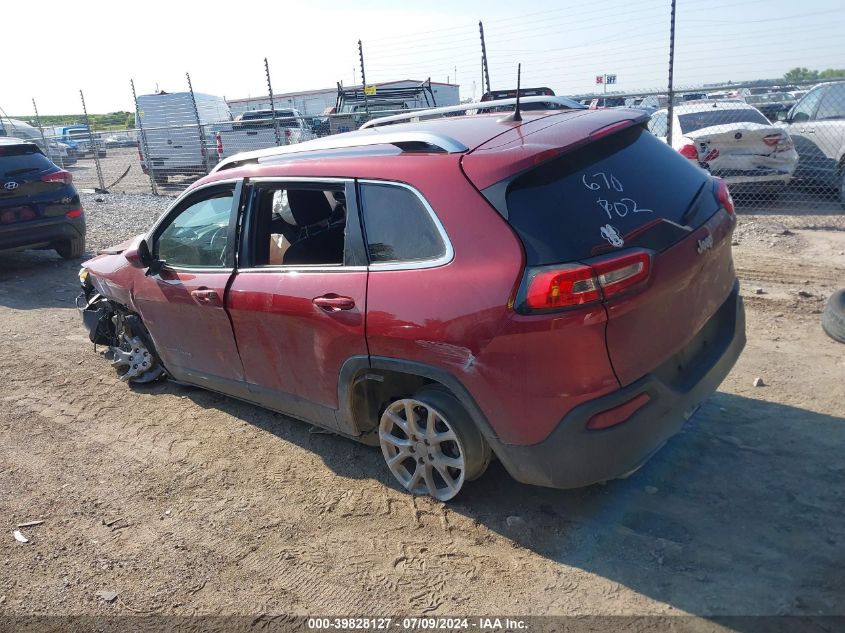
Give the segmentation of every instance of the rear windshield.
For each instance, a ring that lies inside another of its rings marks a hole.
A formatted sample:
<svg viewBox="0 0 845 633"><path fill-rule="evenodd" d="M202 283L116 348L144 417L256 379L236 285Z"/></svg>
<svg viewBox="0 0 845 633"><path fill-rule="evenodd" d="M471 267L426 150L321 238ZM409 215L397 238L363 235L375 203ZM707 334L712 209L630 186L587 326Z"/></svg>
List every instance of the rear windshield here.
<svg viewBox="0 0 845 633"><path fill-rule="evenodd" d="M523 241L528 265L544 265L578 260L627 246L645 246L659 250L682 238L689 229L685 226L703 222L717 207L714 196L700 196L694 210L694 218L684 217L699 192L709 181L708 175L641 127L637 126L588 145L584 148L544 164L517 178L508 188L506 195L508 220ZM649 240L642 241L646 233L651 233Z"/></svg>
<svg viewBox="0 0 845 633"><path fill-rule="evenodd" d="M0 146L0 177L9 178L52 168L55 166L37 148L29 146Z"/></svg>
<svg viewBox="0 0 845 633"><path fill-rule="evenodd" d="M241 121L235 122L234 127L237 129L255 129L274 128L273 114L268 111L259 113L244 113ZM300 128L300 121L292 112L277 112L275 118L276 124L281 128Z"/></svg>
<svg viewBox="0 0 845 633"><path fill-rule="evenodd" d="M767 125L772 124L763 115L756 110L748 108L741 109L715 109L711 111L698 112L678 115L682 133L688 133L714 126L735 123L759 123Z"/></svg>

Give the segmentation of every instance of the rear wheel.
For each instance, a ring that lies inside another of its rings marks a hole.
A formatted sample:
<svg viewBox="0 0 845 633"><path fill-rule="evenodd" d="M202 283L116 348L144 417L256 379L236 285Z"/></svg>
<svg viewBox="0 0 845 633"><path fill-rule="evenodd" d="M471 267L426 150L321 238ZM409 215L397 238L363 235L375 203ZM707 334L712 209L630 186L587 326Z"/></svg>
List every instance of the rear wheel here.
<svg viewBox="0 0 845 633"><path fill-rule="evenodd" d="M64 259L76 259L83 256L85 249L85 242L84 238L78 238L74 239L69 239L55 245L56 252Z"/></svg>
<svg viewBox="0 0 845 633"><path fill-rule="evenodd" d="M414 495L428 495L441 501L448 501L457 495L465 483L481 476L489 463L491 455L490 448L458 401L446 390L428 387L411 397L396 400L389 405L380 418L379 437L383 456L390 471L403 487Z"/></svg>

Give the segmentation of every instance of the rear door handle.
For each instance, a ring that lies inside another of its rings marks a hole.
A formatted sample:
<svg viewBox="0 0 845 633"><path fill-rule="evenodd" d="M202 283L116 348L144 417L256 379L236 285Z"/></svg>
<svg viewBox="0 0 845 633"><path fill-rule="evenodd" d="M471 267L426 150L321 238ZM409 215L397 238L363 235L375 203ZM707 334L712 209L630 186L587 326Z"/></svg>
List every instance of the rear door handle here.
<svg viewBox="0 0 845 633"><path fill-rule="evenodd" d="M330 293L325 295L317 297L312 300L313 304L328 312L334 312L344 310L350 310L355 307L355 303L352 298L338 295L334 293Z"/></svg>
<svg viewBox="0 0 845 633"><path fill-rule="evenodd" d="M221 304L219 296L216 290L209 289L204 287L197 288L190 293L195 302L204 306L220 306Z"/></svg>

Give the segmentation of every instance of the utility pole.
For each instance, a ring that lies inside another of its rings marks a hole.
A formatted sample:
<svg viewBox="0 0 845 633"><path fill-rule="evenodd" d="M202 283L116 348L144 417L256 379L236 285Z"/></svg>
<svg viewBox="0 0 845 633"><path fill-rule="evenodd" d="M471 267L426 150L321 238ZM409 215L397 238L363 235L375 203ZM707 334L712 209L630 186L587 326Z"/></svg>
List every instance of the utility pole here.
<svg viewBox="0 0 845 633"><path fill-rule="evenodd" d="M365 111L368 117L369 114L367 92L367 87L365 73L364 61L363 52L362 42L359 38L358 42L359 56L361 69L362 87L364 99Z"/></svg>
<svg viewBox="0 0 845 633"><path fill-rule="evenodd" d="M271 85L271 81L268 62L267 58L265 56L264 60L265 74L268 87L272 119L275 137L275 141L277 146L281 145L280 133L275 113L275 108L273 90Z"/></svg>
<svg viewBox="0 0 845 633"><path fill-rule="evenodd" d="M489 72L489 67L487 57L485 38L482 21L479 21L479 27L481 44L482 60L482 70L483 74L482 77L486 82L487 92L491 92L491 88ZM482 91L484 91L484 84L482 84Z"/></svg>
<svg viewBox="0 0 845 633"><path fill-rule="evenodd" d="M673 106L674 98L673 69L674 65L675 31L676 9L676 0L671 0L671 14L670 37L669 62L668 89L667 134L667 143L671 148L673 139L672 136L674 105Z"/></svg>

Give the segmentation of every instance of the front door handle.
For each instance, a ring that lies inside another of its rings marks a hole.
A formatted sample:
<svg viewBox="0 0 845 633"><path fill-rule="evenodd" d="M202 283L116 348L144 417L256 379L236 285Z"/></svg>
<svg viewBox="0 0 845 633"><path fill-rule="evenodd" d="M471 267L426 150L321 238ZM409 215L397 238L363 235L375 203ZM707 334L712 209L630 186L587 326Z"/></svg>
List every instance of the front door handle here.
<svg viewBox="0 0 845 633"><path fill-rule="evenodd" d="M204 306L220 306L221 304L219 296L216 290L209 289L204 287L197 288L190 293L195 302Z"/></svg>
<svg viewBox="0 0 845 633"><path fill-rule="evenodd" d="M355 302L351 297L341 296L334 293L330 293L325 295L317 297L312 300L313 304L328 312L334 312L344 310L352 310L355 306Z"/></svg>

